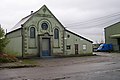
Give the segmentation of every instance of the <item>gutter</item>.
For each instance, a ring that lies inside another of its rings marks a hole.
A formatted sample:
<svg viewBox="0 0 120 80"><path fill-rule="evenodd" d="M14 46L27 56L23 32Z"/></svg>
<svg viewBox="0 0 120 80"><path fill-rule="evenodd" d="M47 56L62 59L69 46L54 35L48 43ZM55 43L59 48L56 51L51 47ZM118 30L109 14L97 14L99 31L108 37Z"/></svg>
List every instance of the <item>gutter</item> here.
<svg viewBox="0 0 120 80"><path fill-rule="evenodd" d="M21 28L21 32L22 40L22 58L24 57L23 53L24 55L24 41L23 37L24 39L23 34L23 28ZM22 25L21 25L22 27L24 26Z"/></svg>

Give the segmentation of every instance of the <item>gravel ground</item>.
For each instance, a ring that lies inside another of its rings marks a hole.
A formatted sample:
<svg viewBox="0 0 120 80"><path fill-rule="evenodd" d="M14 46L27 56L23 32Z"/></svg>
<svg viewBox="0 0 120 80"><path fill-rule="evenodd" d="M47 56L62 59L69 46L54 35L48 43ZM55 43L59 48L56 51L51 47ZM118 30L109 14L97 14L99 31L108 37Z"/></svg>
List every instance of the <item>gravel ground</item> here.
<svg viewBox="0 0 120 80"><path fill-rule="evenodd" d="M117 56L118 57L119 54L120 57L119 53L118 56L117 54L118 53L110 54L112 53L102 53L98 52L93 54L97 54L97 56L90 56L80 57L76 57L62 58L48 58L36 60L39 65L43 67L50 67L59 66L63 66L77 64L84 64L95 63L108 61L112 61L114 57ZM113 55L115 54L116 54L116 55ZM109 56L111 57L108 57Z"/></svg>
<svg viewBox="0 0 120 80"><path fill-rule="evenodd" d="M76 64L86 64L93 63L102 62L109 61L113 60L113 58L120 56L120 55L116 53L111 53L113 54L109 53L106 53L98 52L93 54L97 54L97 56L92 56L78 57L74 57L60 58L54 58L50 57L52 58L48 58L38 59L39 58L35 59L28 59L21 61L23 60L17 61L19 62L10 63L0 64L0 68L17 68L32 67L51 67L60 66L64 66Z"/></svg>
<svg viewBox="0 0 120 80"><path fill-rule="evenodd" d="M99 56L92 56L78 57L60 58L54 58L36 59L31 59L40 66L37 67L25 68L7 69L1 69L0 72L0 80L120 80L120 54L118 53L107 53L97 52L99 53L94 53L98 55Z"/></svg>

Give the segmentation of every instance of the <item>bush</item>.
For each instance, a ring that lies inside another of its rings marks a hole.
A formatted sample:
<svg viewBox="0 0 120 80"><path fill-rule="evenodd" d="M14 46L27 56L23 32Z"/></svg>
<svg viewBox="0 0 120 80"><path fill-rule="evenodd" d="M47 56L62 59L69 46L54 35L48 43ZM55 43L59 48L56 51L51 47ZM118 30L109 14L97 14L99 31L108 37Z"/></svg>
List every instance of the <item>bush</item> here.
<svg viewBox="0 0 120 80"><path fill-rule="evenodd" d="M8 42L8 40L5 36L5 33L3 27L2 29L0 25L0 52L4 52L3 51Z"/></svg>
<svg viewBox="0 0 120 80"><path fill-rule="evenodd" d="M5 63L9 62L9 60L5 58L0 58L0 63Z"/></svg>

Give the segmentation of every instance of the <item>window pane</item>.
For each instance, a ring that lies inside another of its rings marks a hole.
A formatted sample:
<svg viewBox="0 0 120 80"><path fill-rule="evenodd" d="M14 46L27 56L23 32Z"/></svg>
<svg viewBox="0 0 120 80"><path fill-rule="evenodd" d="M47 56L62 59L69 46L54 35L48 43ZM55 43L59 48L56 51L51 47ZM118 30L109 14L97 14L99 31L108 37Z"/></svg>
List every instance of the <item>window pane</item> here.
<svg viewBox="0 0 120 80"><path fill-rule="evenodd" d="M54 29L54 39L59 39L59 30L58 29Z"/></svg>
<svg viewBox="0 0 120 80"><path fill-rule="evenodd" d="M71 46L69 45L65 46L68 48L66 49L71 49Z"/></svg>
<svg viewBox="0 0 120 80"><path fill-rule="evenodd" d="M87 48L87 46L85 45L83 45L83 50L86 50Z"/></svg>
<svg viewBox="0 0 120 80"><path fill-rule="evenodd" d="M42 25L41 26L43 30L47 30L48 26L48 24L46 23L42 23Z"/></svg>
<svg viewBox="0 0 120 80"><path fill-rule="evenodd" d="M32 27L30 29L30 38L35 38L35 29L36 28Z"/></svg>

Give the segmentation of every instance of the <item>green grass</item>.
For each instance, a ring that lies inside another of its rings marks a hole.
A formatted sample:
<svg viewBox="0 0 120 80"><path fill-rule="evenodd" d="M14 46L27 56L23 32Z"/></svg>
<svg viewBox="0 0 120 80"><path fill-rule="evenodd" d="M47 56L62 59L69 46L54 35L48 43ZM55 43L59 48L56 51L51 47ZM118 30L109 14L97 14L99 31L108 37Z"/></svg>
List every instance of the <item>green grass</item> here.
<svg viewBox="0 0 120 80"><path fill-rule="evenodd" d="M20 63L25 64L36 64L37 62L33 59L25 59L21 60L22 62Z"/></svg>
<svg viewBox="0 0 120 80"><path fill-rule="evenodd" d="M63 58L68 57L79 57L92 56L97 56L95 54L89 53L87 54L80 54L74 55L76 54L64 55L57 55L54 57L59 57Z"/></svg>

